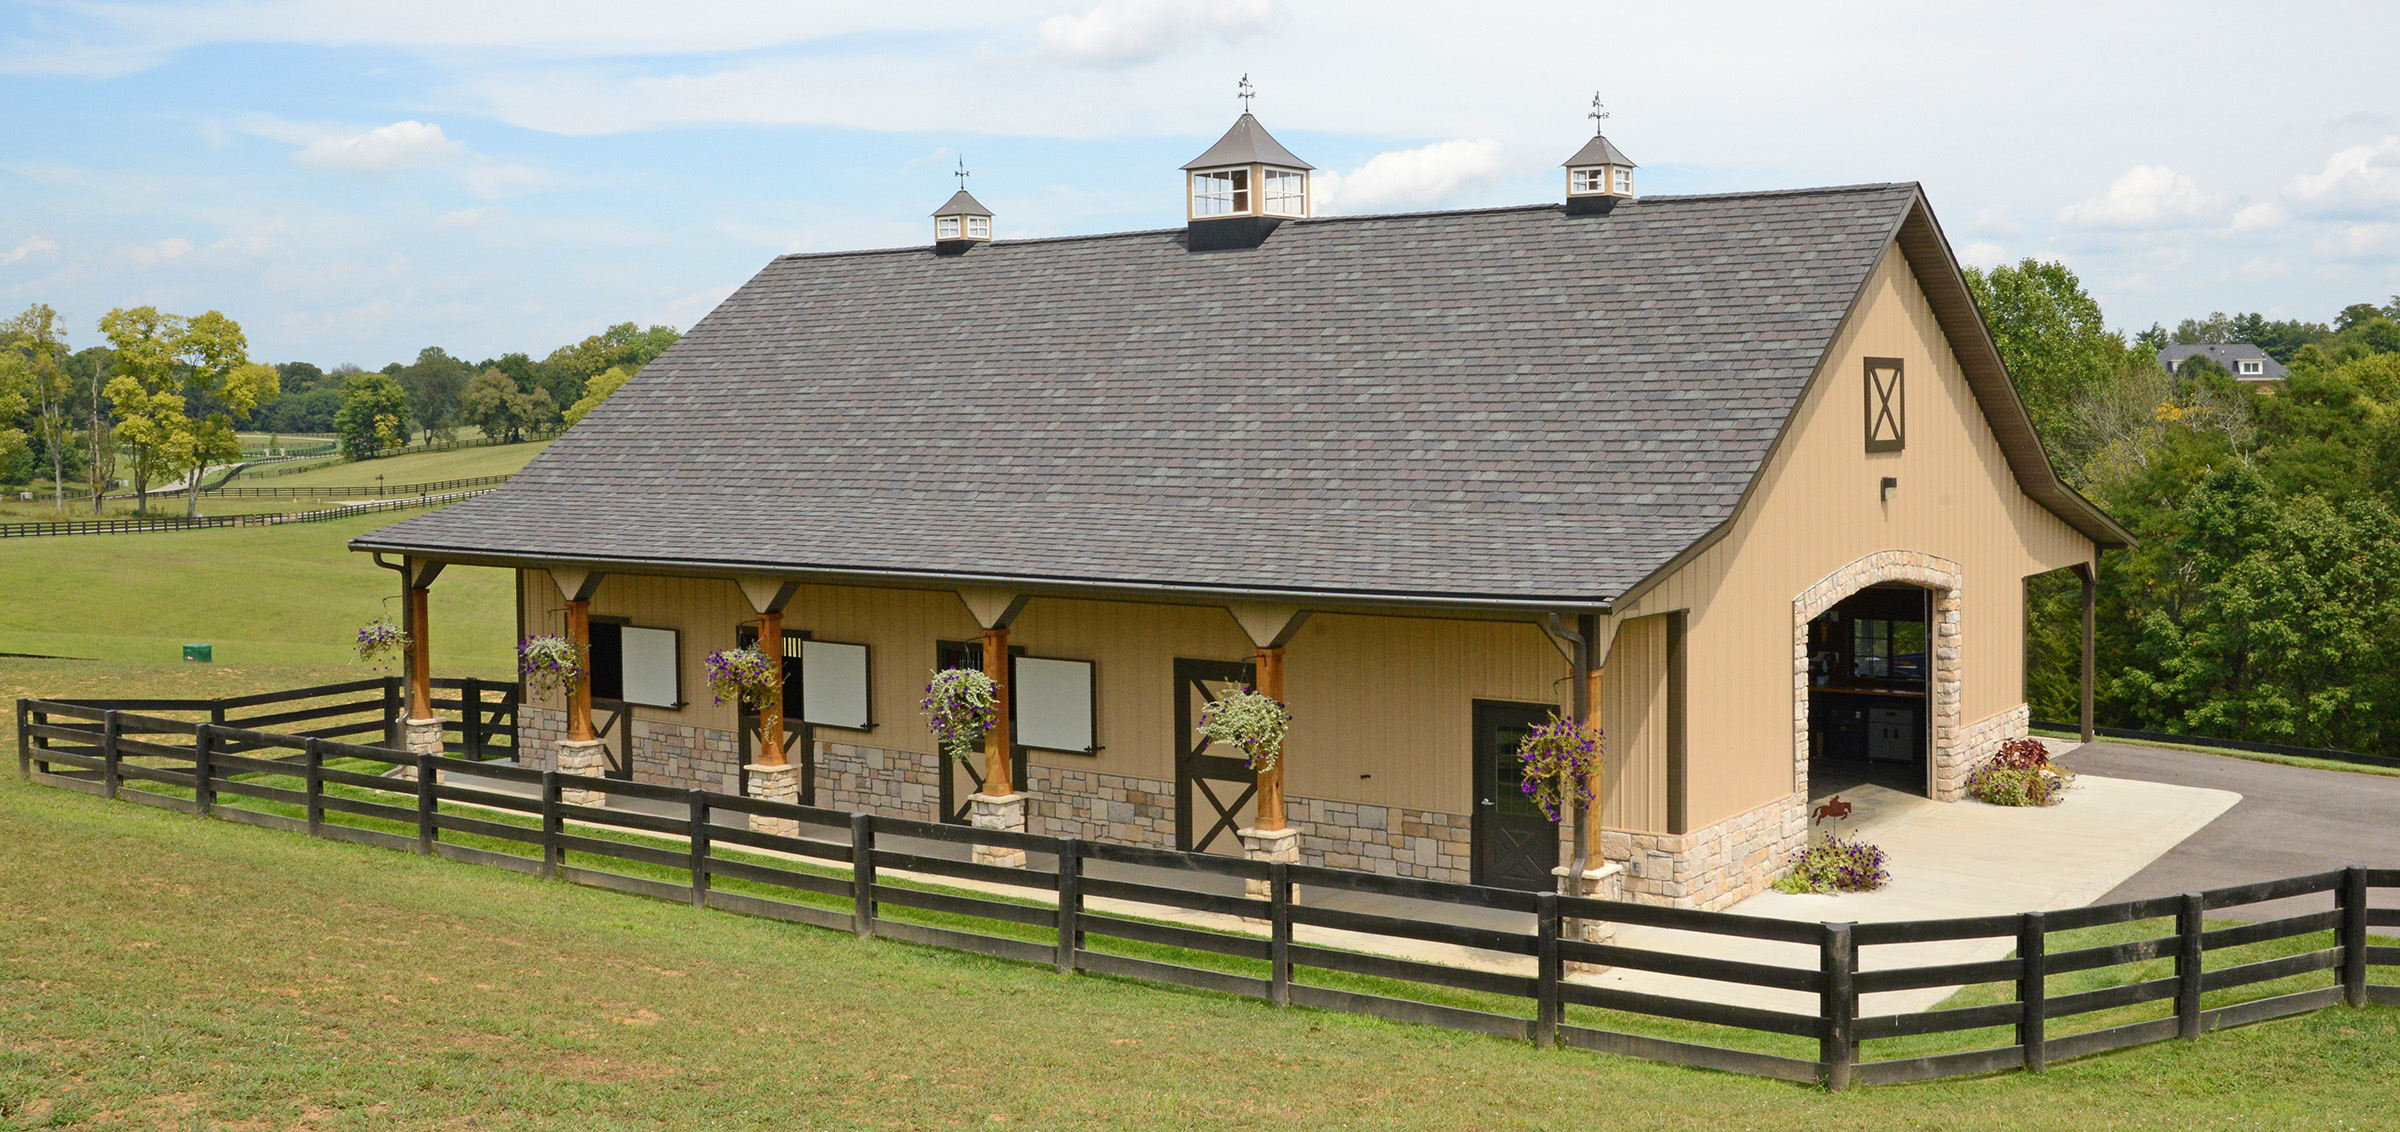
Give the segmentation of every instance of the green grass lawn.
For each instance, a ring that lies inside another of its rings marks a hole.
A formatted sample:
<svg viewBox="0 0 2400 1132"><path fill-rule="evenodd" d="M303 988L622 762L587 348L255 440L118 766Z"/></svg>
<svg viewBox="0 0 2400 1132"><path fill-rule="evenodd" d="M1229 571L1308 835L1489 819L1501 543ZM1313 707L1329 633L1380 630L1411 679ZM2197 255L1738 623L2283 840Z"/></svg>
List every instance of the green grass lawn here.
<svg viewBox="0 0 2400 1132"><path fill-rule="evenodd" d="M183 642L211 642L219 666L340 665L360 624L382 614L398 619L397 575L344 548L346 540L421 512L385 513L288 526L33 538L0 543L0 651L142 664L177 664ZM431 590L432 648L443 675L510 670L515 620L509 571L460 567L446 570ZM0 656L0 675L30 662Z"/></svg>
<svg viewBox="0 0 2400 1132"><path fill-rule="evenodd" d="M384 484L420 483L514 473L550 444L548 440L516 444L466 448L447 451L408 453L365 461L336 463L304 472L266 478L238 477L229 485L277 489L308 486L373 486L380 475Z"/></svg>

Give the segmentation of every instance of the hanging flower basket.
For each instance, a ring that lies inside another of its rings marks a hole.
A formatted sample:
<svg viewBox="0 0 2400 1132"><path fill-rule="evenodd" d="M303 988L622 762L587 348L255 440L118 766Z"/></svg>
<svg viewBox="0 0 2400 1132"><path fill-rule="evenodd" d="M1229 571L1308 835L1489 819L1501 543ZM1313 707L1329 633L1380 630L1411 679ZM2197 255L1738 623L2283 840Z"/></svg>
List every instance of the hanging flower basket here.
<svg viewBox="0 0 2400 1132"><path fill-rule="evenodd" d="M542 635L525 638L519 646L520 670L531 691L540 695L546 695L572 687L587 675L587 650L578 647L565 637Z"/></svg>
<svg viewBox="0 0 2400 1132"><path fill-rule="evenodd" d="M1229 744L1243 751L1253 771L1264 772L1273 769L1280 757L1282 744L1291 722L1290 712L1282 702L1246 687L1239 687L1232 693L1202 707L1196 733L1208 742Z"/></svg>
<svg viewBox="0 0 2400 1132"><path fill-rule="evenodd" d="M963 762L969 761L997 720L996 684L987 674L971 668L953 668L937 672L929 683L921 708L942 752Z"/></svg>
<svg viewBox="0 0 2400 1132"><path fill-rule="evenodd" d="M1552 821L1558 821L1569 800L1592 802L1590 778L1599 767L1604 748L1596 731L1582 727L1571 717L1563 718L1554 713L1549 722L1530 729L1521 739L1517 752L1523 767L1522 788Z"/></svg>
<svg viewBox="0 0 2400 1132"><path fill-rule="evenodd" d="M718 650L707 654L704 658L708 682L716 704L722 704L730 700L745 699L755 704L773 703L783 684L779 666L757 647Z"/></svg>
<svg viewBox="0 0 2400 1132"><path fill-rule="evenodd" d="M355 643L355 657L357 661L374 665L380 670L387 670L404 659L411 642L410 636L398 625L385 618L379 618L368 623L357 631Z"/></svg>

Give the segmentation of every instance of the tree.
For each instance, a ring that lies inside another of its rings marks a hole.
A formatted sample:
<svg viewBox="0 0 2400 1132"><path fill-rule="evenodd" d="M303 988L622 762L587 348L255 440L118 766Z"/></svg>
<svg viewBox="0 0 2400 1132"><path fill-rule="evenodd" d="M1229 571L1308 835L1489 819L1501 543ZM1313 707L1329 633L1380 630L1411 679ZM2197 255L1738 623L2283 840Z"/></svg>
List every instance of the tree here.
<svg viewBox="0 0 2400 1132"><path fill-rule="evenodd" d="M463 391L470 375L466 363L449 355L439 347L428 347L420 351L414 364L401 368L395 376L408 394L411 414L417 427L424 430L429 441L438 433L449 434L459 420Z"/></svg>
<svg viewBox="0 0 2400 1132"><path fill-rule="evenodd" d="M71 377L62 360L67 352L56 311L44 304L33 304L20 314L0 325L0 367L19 367L21 396L29 396L36 406L43 447L50 462L55 511L64 514L63 488L67 465L65 451L72 443L68 404L75 390ZM0 375L0 388L5 388L10 379Z"/></svg>
<svg viewBox="0 0 2400 1132"><path fill-rule="evenodd" d="M2045 442L2062 427L2071 403L2127 368L2132 358L2122 336L2107 330L2098 303L2084 291L2077 276L2062 264L2027 258L2014 267L2002 266L1987 272L1969 267L1965 276L2019 393Z"/></svg>
<svg viewBox="0 0 2400 1132"><path fill-rule="evenodd" d="M486 370L469 382L462 398L465 417L488 437L512 442L522 440L523 429L548 421L557 411L547 389L522 390L508 375L497 368Z"/></svg>
<svg viewBox="0 0 2400 1132"><path fill-rule="evenodd" d="M2173 333L2173 341L2178 344L2227 344L2238 340L2234 321L2223 312L2214 312L2206 319L2183 319Z"/></svg>
<svg viewBox="0 0 2400 1132"><path fill-rule="evenodd" d="M148 306L114 309L100 320L99 329L113 346L112 371L106 389L118 440L131 449L138 513L147 513L148 488L152 478L165 470L163 444L183 415L182 397L174 389L180 341L186 320Z"/></svg>
<svg viewBox="0 0 2400 1132"><path fill-rule="evenodd" d="M571 426L577 424L628 381L631 375L622 367L612 367L588 381L583 396L564 412L564 422Z"/></svg>
<svg viewBox="0 0 2400 1132"><path fill-rule="evenodd" d="M356 373L349 376L335 427L344 456L354 460L368 459L405 444L408 430L408 404L406 394L396 378L382 373Z"/></svg>
<svg viewBox="0 0 2400 1132"><path fill-rule="evenodd" d="M186 367L181 391L187 407L180 426L167 442L170 469L187 473L187 516L196 516L205 470L212 463L237 461L241 454L233 424L246 420L258 407L280 395L279 376L273 367L248 361L246 337L235 321L213 310L190 319L177 346Z"/></svg>
<svg viewBox="0 0 2400 1132"><path fill-rule="evenodd" d="M587 382L612 368L622 368L629 374L636 373L680 338L680 333L669 326L655 325L644 331L629 321L552 352L540 365L539 385L549 391L555 404L570 405L582 400Z"/></svg>

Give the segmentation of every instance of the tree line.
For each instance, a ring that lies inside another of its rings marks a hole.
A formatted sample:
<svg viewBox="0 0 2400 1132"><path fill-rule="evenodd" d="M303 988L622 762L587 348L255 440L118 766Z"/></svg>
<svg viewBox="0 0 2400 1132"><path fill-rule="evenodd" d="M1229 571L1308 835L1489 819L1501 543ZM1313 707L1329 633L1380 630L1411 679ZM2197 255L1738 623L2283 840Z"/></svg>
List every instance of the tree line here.
<svg viewBox="0 0 2400 1132"><path fill-rule="evenodd" d="M349 458L369 458L401 448L413 438L448 440L464 424L505 441L573 424L680 337L672 327L622 323L537 359L518 351L472 363L435 346L377 371L292 361L273 365L252 361L241 325L217 311L186 317L147 306L113 309L96 324L101 343L74 350L55 310L38 302L0 324L0 486L19 491L43 480L62 515L69 485L78 485L99 514L102 496L125 480L145 514L155 487L172 484L185 494L187 514L196 514L203 470L241 458L236 429L281 434L334 434Z"/></svg>
<svg viewBox="0 0 2400 1132"><path fill-rule="evenodd" d="M1967 275L2001 352L2059 473L2136 535L2138 548L2103 556L2098 585L2096 711L2102 724L2311 747L2387 752L2400 745L2400 652L2381 643L2400 638L2400 302L2350 304L2329 324L2217 313L2128 336L2106 330L2099 306L2064 265L2030 260ZM2079 581L2046 574L2028 581L2027 694L2036 718L2075 719L2079 678ZM2286 381L2261 385L2241 383L2203 355L2168 372L2157 355L2169 343L2252 343L2289 367Z"/></svg>

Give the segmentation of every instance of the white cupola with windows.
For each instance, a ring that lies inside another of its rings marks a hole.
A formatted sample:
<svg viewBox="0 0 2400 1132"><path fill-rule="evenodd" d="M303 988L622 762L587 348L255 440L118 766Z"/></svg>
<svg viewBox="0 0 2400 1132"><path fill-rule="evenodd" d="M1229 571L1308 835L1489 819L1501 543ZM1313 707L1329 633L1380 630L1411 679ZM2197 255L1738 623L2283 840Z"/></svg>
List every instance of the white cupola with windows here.
<svg viewBox="0 0 2400 1132"><path fill-rule="evenodd" d="M1569 214L1606 213L1619 201L1633 197L1633 171L1636 165L1599 132L1599 123L1609 117L1596 95L1590 115L1595 120L1595 135L1563 164L1568 176L1566 204Z"/></svg>
<svg viewBox="0 0 2400 1132"><path fill-rule="evenodd" d="M960 179L960 187L951 198L933 213L935 228L935 247L938 254L951 255L962 254L975 244L988 243L993 237L993 214L963 188L967 175L962 158L959 170L954 175Z"/></svg>
<svg viewBox="0 0 2400 1132"><path fill-rule="evenodd" d="M1258 247L1282 220L1307 218L1314 211L1310 175L1314 168L1278 143L1246 108L1251 89L1245 75L1241 87L1246 109L1223 137L1200 156L1185 164L1189 248L1194 251Z"/></svg>

